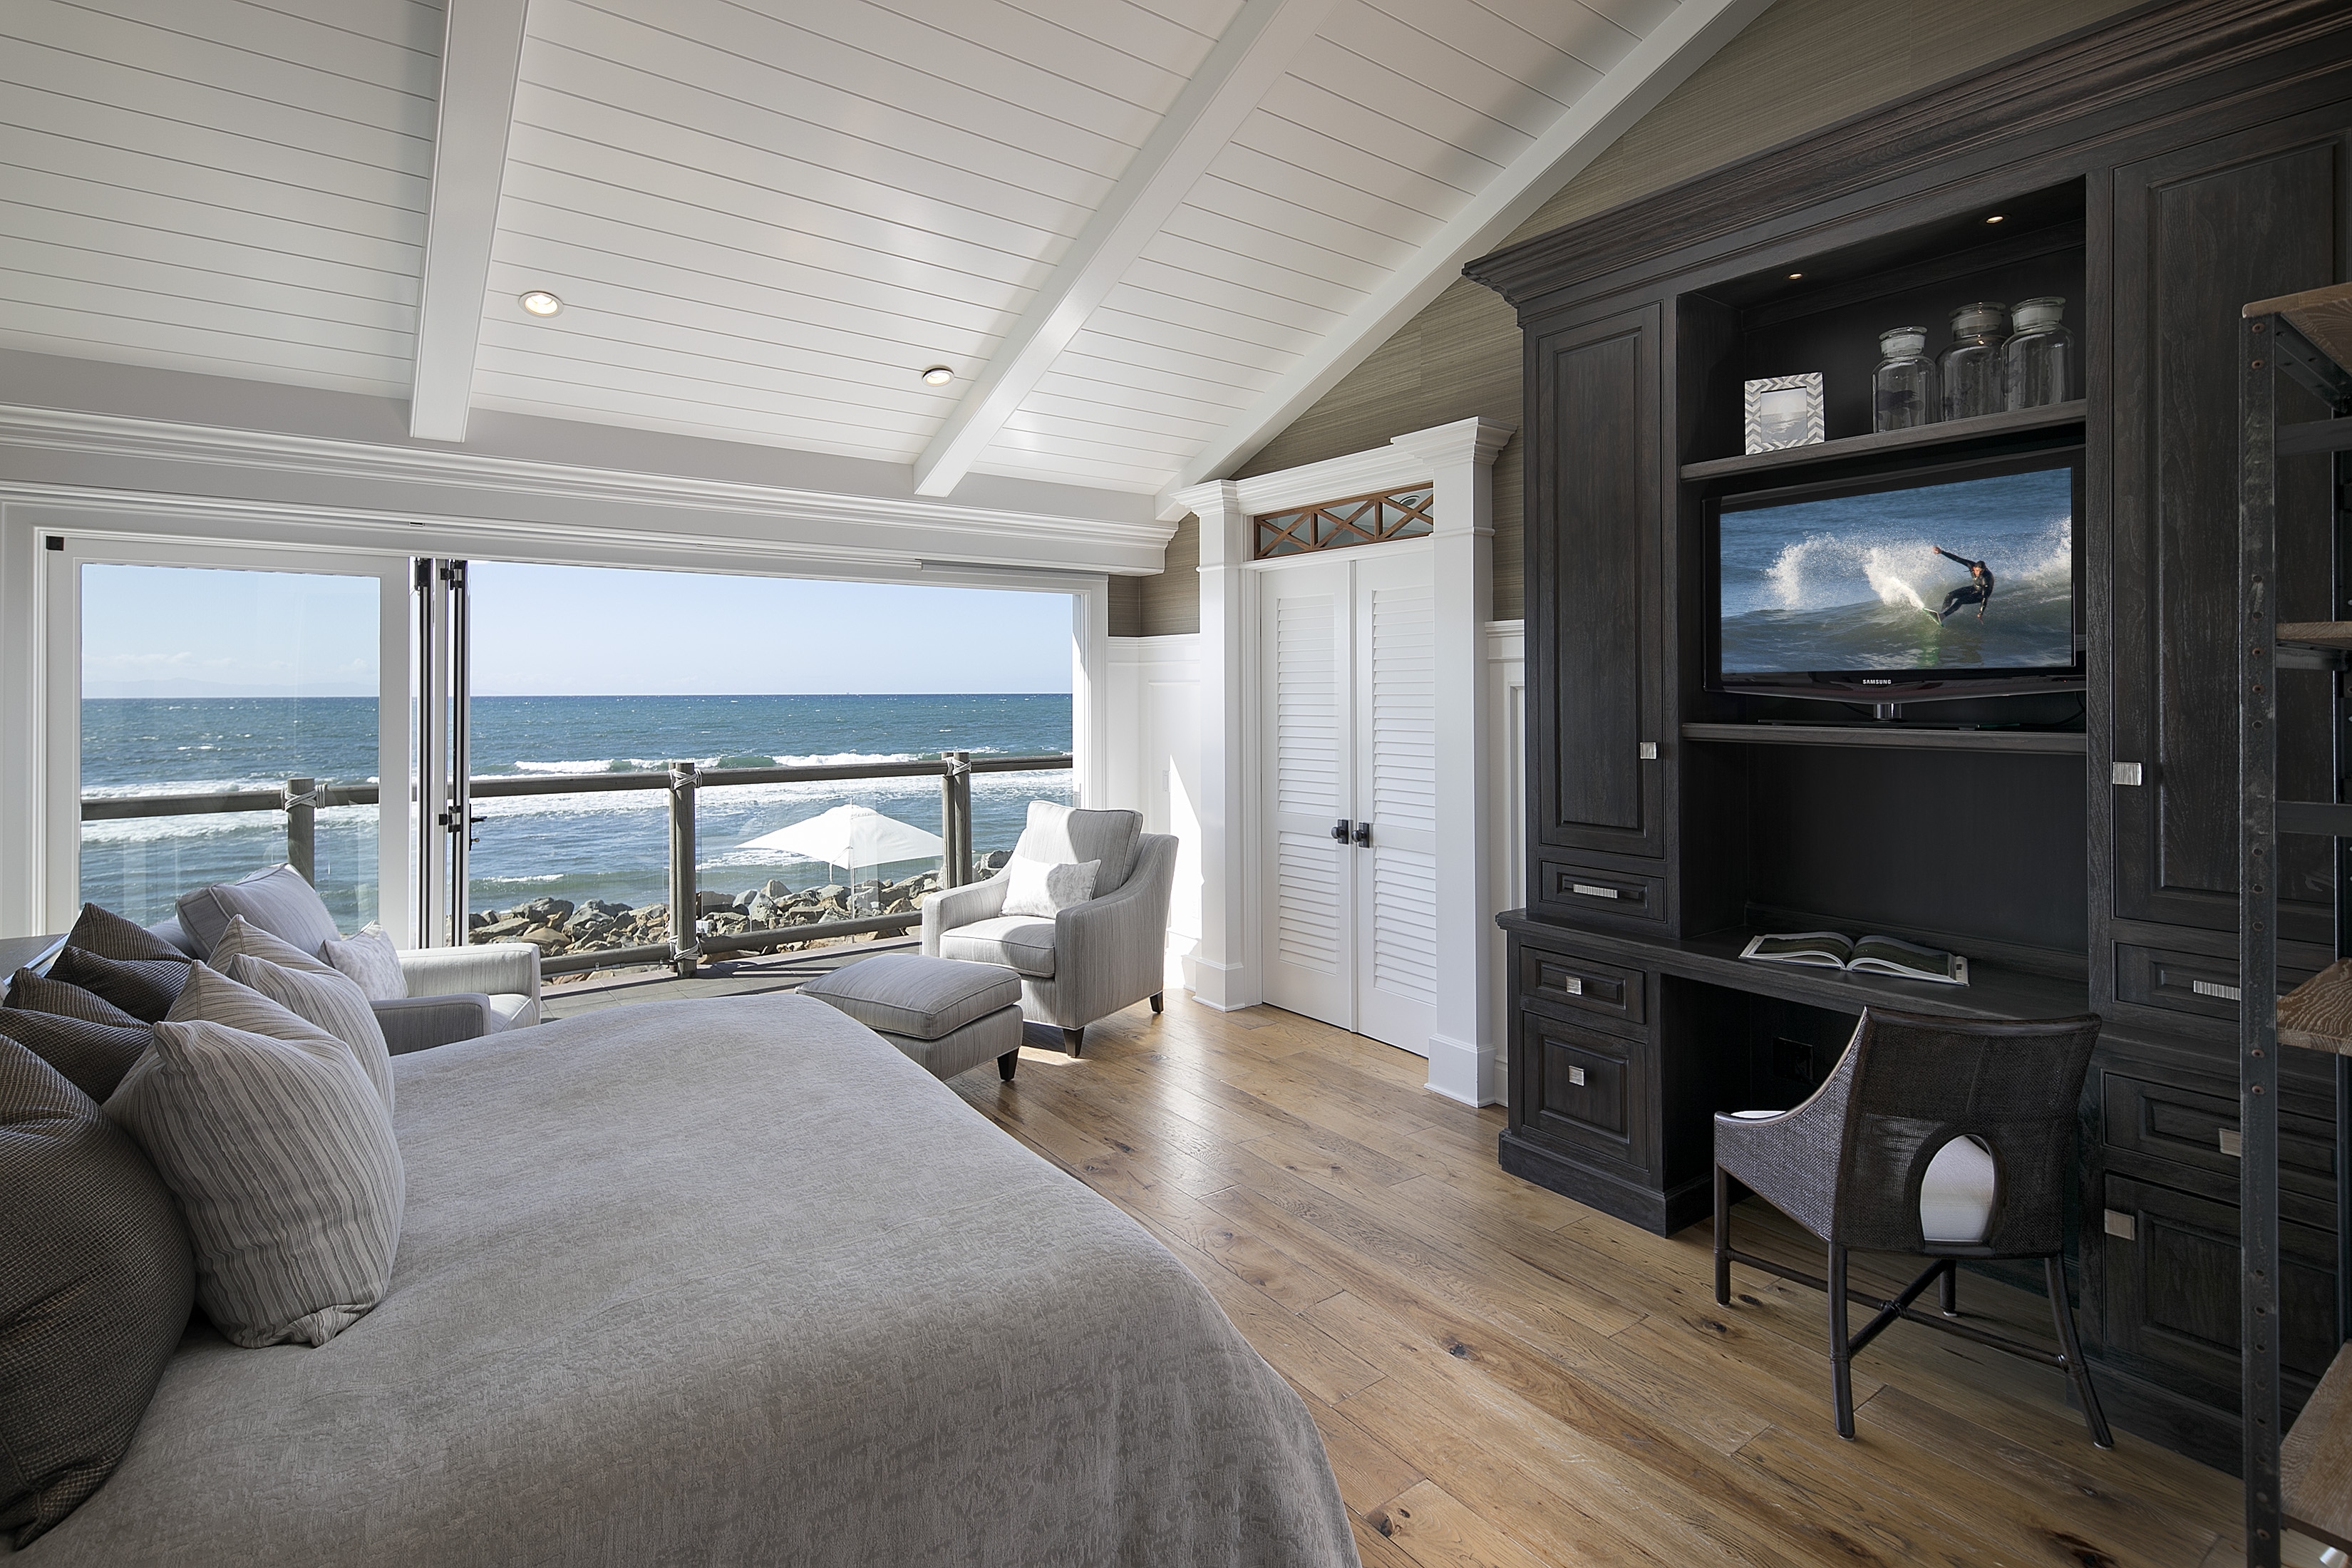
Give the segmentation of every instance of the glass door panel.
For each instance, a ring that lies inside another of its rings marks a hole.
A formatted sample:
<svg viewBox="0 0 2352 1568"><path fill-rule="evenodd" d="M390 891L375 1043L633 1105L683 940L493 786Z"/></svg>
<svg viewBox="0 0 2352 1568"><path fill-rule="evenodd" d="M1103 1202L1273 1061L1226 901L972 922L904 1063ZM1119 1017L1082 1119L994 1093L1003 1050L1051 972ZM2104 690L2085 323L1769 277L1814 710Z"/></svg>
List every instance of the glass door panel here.
<svg viewBox="0 0 2352 1568"><path fill-rule="evenodd" d="M406 564L358 561L359 573L203 563L240 555L159 546L64 562L53 585L52 729L60 762L51 789L64 858L52 857L49 903L58 917L87 900L148 925L168 919L180 894L289 861L309 875L343 931L378 921L404 939L408 773L404 621L400 613ZM389 803L378 800L384 777L393 781Z"/></svg>

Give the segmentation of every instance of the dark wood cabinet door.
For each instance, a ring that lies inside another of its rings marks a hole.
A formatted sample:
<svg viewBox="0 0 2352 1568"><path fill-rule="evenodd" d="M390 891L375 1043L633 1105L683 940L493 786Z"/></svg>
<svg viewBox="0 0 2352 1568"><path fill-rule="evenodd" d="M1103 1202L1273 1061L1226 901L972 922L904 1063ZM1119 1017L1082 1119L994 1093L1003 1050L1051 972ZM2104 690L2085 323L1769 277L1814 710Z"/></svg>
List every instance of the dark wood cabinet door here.
<svg viewBox="0 0 2352 1568"><path fill-rule="evenodd" d="M2239 314L2243 302L2324 285L2343 277L2347 142L2341 111L2282 121L2118 168L2113 181L2112 757L2141 765L2140 784L2112 784L2116 858L2115 914L2121 918L2226 930L2237 925L2235 607ZM2331 618L2326 458L2295 459L2282 476L2282 618ZM2316 671L2280 675L2282 793L2296 798L2331 798L2327 676ZM2322 840L2285 838L2281 933L2295 940L2328 942L2329 867Z"/></svg>
<svg viewBox="0 0 2352 1568"><path fill-rule="evenodd" d="M1664 672L1658 452L1660 310L1652 305L1613 318L1530 334L1529 365L1534 419L1528 531L1528 654L1531 731L1530 845L1660 858L1666 852L1661 770Z"/></svg>

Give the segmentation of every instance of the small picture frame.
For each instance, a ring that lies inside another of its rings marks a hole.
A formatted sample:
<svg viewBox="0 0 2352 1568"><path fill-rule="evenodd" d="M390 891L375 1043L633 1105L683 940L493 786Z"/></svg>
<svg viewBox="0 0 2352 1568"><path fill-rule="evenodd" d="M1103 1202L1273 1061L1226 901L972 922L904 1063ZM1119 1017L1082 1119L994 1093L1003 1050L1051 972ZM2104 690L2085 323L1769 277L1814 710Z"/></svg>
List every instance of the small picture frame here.
<svg viewBox="0 0 2352 1568"><path fill-rule="evenodd" d="M1746 452L1750 455L1822 443L1825 438L1822 374L1818 372L1745 382Z"/></svg>

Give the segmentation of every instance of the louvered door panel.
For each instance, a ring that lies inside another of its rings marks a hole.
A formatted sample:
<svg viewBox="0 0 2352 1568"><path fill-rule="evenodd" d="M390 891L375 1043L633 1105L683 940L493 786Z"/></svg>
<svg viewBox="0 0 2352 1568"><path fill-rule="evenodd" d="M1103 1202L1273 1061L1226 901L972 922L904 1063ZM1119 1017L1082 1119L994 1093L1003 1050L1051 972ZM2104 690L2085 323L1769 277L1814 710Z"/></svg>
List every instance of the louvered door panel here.
<svg viewBox="0 0 2352 1568"><path fill-rule="evenodd" d="M1334 561L1267 573L1262 595L1263 757L1265 773L1266 833L1262 873L1265 1000L1344 1028L1354 1028L1354 849L1330 835L1337 821L1352 816L1353 715L1349 709L1349 573L1346 563Z"/></svg>
<svg viewBox="0 0 2352 1568"><path fill-rule="evenodd" d="M1356 926L1359 968L1356 1028L1370 1037L1426 1054L1435 1003L1436 900L1435 613L1428 555L1416 552L1358 561L1353 595L1359 725L1356 769L1358 815L1370 825L1370 843L1359 849Z"/></svg>

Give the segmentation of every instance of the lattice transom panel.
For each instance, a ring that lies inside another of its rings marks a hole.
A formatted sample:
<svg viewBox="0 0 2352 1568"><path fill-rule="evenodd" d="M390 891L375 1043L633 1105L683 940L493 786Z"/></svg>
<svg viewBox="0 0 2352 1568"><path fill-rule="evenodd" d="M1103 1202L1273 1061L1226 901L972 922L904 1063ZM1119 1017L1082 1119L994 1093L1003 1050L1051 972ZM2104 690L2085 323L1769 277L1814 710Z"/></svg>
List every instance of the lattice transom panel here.
<svg viewBox="0 0 2352 1568"><path fill-rule="evenodd" d="M1255 557L1263 559L1425 535L1433 531L1433 487L1425 485L1329 502L1312 508L1255 517Z"/></svg>

